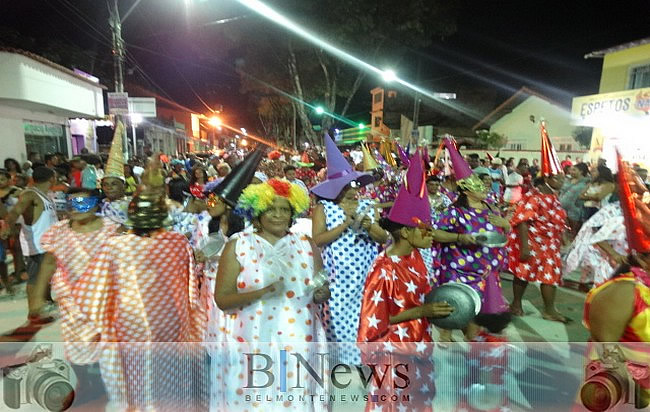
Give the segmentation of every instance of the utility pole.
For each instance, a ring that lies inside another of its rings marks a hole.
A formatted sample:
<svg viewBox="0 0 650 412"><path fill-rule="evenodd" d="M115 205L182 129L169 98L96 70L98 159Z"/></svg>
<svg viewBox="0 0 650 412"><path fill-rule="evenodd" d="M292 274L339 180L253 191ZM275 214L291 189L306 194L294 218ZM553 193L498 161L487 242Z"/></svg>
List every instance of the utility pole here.
<svg viewBox="0 0 650 412"><path fill-rule="evenodd" d="M112 49L114 68L114 91L118 93L124 92L124 85L123 81L125 48L121 33L121 20L119 15L118 0L113 0L113 6L111 7L109 0L106 0L110 15L109 22L112 34ZM126 160L128 158L128 143L126 133L124 133L123 140L124 155ZM122 116L116 115L116 121L122 121ZM132 139L135 141L135 134ZM135 156L135 146L133 149Z"/></svg>

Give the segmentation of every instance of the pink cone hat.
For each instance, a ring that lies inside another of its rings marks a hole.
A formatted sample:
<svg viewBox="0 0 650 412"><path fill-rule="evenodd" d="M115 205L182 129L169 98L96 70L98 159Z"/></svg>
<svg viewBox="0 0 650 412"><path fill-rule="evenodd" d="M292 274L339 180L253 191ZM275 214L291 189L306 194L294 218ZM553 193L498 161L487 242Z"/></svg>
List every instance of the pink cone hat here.
<svg viewBox="0 0 650 412"><path fill-rule="evenodd" d="M411 227L418 227L418 221L430 225L431 223L431 210L426 187L426 183L422 157L418 149L412 158L406 174L406 181L401 187L388 216L388 220Z"/></svg>
<svg viewBox="0 0 650 412"><path fill-rule="evenodd" d="M453 141L449 138L444 138L444 144L448 151L454 172L456 180L464 179L472 175L472 171L467 162L463 158L458 151Z"/></svg>
<svg viewBox="0 0 650 412"><path fill-rule="evenodd" d="M345 186L354 181L355 181L361 186L371 183L374 179L372 175L368 173L357 172L353 168L341 153L327 132L324 137L326 150L327 170L327 179L311 189L311 192L324 199L333 200L337 198Z"/></svg>

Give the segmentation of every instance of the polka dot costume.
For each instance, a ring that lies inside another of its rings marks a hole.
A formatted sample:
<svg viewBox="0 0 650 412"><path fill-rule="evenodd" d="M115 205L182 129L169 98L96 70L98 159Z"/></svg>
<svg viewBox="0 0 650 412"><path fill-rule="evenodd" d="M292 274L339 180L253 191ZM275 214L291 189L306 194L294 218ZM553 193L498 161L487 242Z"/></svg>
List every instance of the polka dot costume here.
<svg viewBox="0 0 650 412"><path fill-rule="evenodd" d="M325 342L325 336L319 315L318 306L313 303L313 288L314 262L311 244L305 235L290 233L272 245L268 241L254 233L237 233L230 238L236 241L235 251L240 267L240 273L237 279L238 292L243 293L261 289L279 280L284 280L284 291L278 295L269 295L247 306L230 311L232 322L231 338L233 344L228 345L228 361L224 369L224 392L226 396L224 410L301 410L321 410L322 404L308 402L281 403L273 402L264 402L258 403L247 401L242 390L247 384L247 359L244 353L259 352L275 357L279 349L295 349L305 352L317 342ZM305 387L304 391L293 395L312 393L312 388ZM248 388L246 394L254 396L255 392Z"/></svg>
<svg viewBox="0 0 650 412"><path fill-rule="evenodd" d="M356 231L349 227L340 237L323 248L322 252L325 269L329 272L331 298L323 306L323 319L328 341L332 342L347 343L339 346L341 350L339 361L354 364L360 364L360 356L356 347L357 336L364 286L367 274L378 253L378 246L362 228ZM326 218L327 230L331 230L345 221L345 215L343 209L331 201L322 201ZM364 210L372 210L373 201L366 199L360 199L357 214ZM373 213L369 214L374 223Z"/></svg>
<svg viewBox="0 0 650 412"><path fill-rule="evenodd" d="M442 245L440 256L441 269L437 284L441 285L450 282L460 282L470 286L479 292L482 296L486 285L485 278L490 274L497 274L506 264L506 248L490 248L478 245L462 245L454 243L447 243ZM462 208L452 206L441 214L439 218L433 225L434 229L443 230L451 233L464 234L470 234L488 231L496 231L503 232L502 228L497 228L489 222L489 209Z"/></svg>

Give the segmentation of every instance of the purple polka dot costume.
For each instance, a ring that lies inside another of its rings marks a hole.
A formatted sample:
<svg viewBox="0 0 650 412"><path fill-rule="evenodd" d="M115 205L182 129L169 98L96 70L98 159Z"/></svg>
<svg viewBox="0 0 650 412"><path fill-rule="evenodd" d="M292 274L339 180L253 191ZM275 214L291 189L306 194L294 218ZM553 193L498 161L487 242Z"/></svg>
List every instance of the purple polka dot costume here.
<svg viewBox="0 0 650 412"><path fill-rule="evenodd" d="M345 361L354 364L360 364L360 356L356 347L359 319L365 282L367 274L378 253L378 246L364 229L355 230L348 228L341 236L323 248L322 253L324 266L329 273L331 297L323 306L323 322L329 342L347 343L340 346L339 361ZM336 204L330 201L322 201L326 218L326 226L328 231L343 223L345 219L344 211ZM359 200L358 214L364 208L368 211L367 215L374 221L372 208L373 202L367 199Z"/></svg>
<svg viewBox="0 0 650 412"><path fill-rule="evenodd" d="M441 285L450 282L460 282L468 285L475 289L485 298L484 294L486 285L486 278L493 275L498 283L498 275L501 269L506 266L506 251L504 247L492 248L476 245L462 245L454 243L443 244L439 257L441 266L437 284ZM503 229L493 226L489 221L490 210L486 209L462 208L452 206L439 215L439 219L433 223L434 229L444 230L451 233L466 234L488 231L496 231L503 233Z"/></svg>

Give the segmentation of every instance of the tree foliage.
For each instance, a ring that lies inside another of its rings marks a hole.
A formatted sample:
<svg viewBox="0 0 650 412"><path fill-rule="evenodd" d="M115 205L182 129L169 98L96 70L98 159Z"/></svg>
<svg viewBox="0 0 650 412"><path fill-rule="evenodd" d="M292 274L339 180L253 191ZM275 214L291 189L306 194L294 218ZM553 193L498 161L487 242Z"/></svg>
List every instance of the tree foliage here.
<svg viewBox="0 0 650 412"><path fill-rule="evenodd" d="M238 56L238 69L242 79L242 91L250 93L259 111L263 111L268 115L268 95L283 91L294 98L284 95L293 119L293 109L290 105L295 105L298 124L302 131L299 135L313 143L318 140L311 124L315 119L313 109L305 105L322 106L326 112L345 116L350 104L368 73L351 64L327 53L317 46L307 42L285 29L261 17L248 18L245 24L235 24L224 27L224 34L231 39L234 53ZM414 0L406 2L397 2L393 0L361 0L353 1L327 0L271 0L266 2L283 14L328 42L369 63L379 67L391 66L404 57L408 50L428 46L436 36L447 36L455 31L456 0ZM276 110L267 121L287 123L285 110ZM326 115L320 118L323 130L332 127L337 120ZM279 129L291 130L284 126Z"/></svg>
<svg viewBox="0 0 650 412"><path fill-rule="evenodd" d="M495 132L491 132L487 130L477 130L476 135L478 140L489 149L500 149L507 144L507 137L504 136Z"/></svg>
<svg viewBox="0 0 650 412"><path fill-rule="evenodd" d="M572 134L575 141L579 144L584 148L589 148L591 145L592 136L593 128L589 127L580 126L575 128Z"/></svg>

